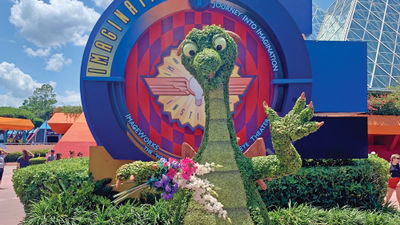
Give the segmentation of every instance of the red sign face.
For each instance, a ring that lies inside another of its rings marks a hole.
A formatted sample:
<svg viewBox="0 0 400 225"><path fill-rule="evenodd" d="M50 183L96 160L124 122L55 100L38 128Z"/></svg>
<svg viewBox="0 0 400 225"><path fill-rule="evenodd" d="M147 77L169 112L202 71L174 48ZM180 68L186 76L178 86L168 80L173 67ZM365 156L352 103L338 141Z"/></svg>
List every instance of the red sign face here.
<svg viewBox="0 0 400 225"><path fill-rule="evenodd" d="M266 127L267 123L266 117L261 103L266 100L271 106L273 101L273 87L271 83L274 73L270 58L271 54L266 51L265 46L259 36L252 30L251 26L238 19L233 15L223 13L217 9L210 9L201 12L183 11L164 18L152 24L141 36L131 50L126 66L125 75L125 87L126 103L132 118L158 149L162 153L178 157L181 155L181 146L184 141L197 149L200 145L203 133L203 128L205 120L203 92L200 86L190 73L183 67L177 54L177 48L180 43L193 28L201 29L202 26L212 24L220 25L224 28L235 32L241 37L241 41L238 45L238 58L229 83L231 111L237 135L240 139L239 144L243 152L259 137L264 137L268 136Z"/></svg>

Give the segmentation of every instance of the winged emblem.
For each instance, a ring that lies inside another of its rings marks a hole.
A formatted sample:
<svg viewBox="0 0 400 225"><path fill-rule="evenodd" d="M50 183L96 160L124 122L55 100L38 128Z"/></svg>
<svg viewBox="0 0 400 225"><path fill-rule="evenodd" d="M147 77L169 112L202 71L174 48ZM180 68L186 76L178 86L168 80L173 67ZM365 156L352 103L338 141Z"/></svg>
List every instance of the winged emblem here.
<svg viewBox="0 0 400 225"><path fill-rule="evenodd" d="M204 100L203 91L200 85L197 81L184 67L180 62L180 58L177 54L177 49L172 49L170 55L163 57L161 64L157 66L157 74L154 76L141 76L143 81L151 94L157 97L157 101L161 103L163 112L169 115L170 119L174 121L178 121L182 126L188 126L194 129L199 126L204 128L205 119L204 110ZM230 105L231 111L234 111L235 105L240 102L240 97L244 95L251 85L251 84L255 77L250 76L242 77L239 73L239 66L235 66L230 79L229 83Z"/></svg>
<svg viewBox="0 0 400 225"><path fill-rule="evenodd" d="M203 91L200 86L198 82L193 77L189 80L183 77L157 77L153 78L144 78L145 81L150 91L153 95L166 96L186 96L191 95L195 96L195 104L199 107L202 103ZM253 79L254 78L231 77L229 83L229 95L241 95L245 94L245 93Z"/></svg>

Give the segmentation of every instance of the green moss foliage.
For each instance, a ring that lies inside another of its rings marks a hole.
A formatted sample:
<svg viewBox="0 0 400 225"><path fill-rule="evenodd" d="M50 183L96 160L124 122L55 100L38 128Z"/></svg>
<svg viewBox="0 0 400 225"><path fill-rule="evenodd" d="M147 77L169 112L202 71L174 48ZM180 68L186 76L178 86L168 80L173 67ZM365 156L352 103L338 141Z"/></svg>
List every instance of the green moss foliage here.
<svg viewBox="0 0 400 225"><path fill-rule="evenodd" d="M216 88L228 80L234 67L234 63L237 57L237 47L235 41L221 27L213 25L208 26L204 26L202 30L194 28L186 37L182 45L183 46L182 63L185 67L196 79L202 85L204 92L210 88ZM193 56L185 54L185 45L190 44L196 46L196 50ZM218 43L216 43L216 39L220 37L224 38L227 46L219 50ZM210 73L214 73L214 77L210 82L209 77Z"/></svg>
<svg viewBox="0 0 400 225"><path fill-rule="evenodd" d="M135 177L135 181L138 185L144 183L155 174L156 170L152 168L154 167L152 166L156 163L155 162L151 162L135 161L135 162L121 166L117 171L117 175L116 176L117 180L126 180L131 176L129 175L134 175Z"/></svg>

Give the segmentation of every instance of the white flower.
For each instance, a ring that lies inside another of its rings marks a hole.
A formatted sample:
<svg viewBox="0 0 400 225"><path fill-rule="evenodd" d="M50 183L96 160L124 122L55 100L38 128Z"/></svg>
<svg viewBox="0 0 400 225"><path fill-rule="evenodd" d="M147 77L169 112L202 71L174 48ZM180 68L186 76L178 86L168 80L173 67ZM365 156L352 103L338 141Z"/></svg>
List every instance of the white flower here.
<svg viewBox="0 0 400 225"><path fill-rule="evenodd" d="M173 182L178 184L181 189L187 189L193 191L193 199L205 208L208 212L216 214L220 218L231 220L227 216L227 211L223 209L223 205L216 199L217 194L214 190L214 185L210 183L207 179L202 179L198 177L209 173L214 171L216 167L222 167L213 163L205 163L204 165L196 163L197 168L196 172L192 175L188 181L182 178L181 171L178 171L175 177L173 178Z"/></svg>

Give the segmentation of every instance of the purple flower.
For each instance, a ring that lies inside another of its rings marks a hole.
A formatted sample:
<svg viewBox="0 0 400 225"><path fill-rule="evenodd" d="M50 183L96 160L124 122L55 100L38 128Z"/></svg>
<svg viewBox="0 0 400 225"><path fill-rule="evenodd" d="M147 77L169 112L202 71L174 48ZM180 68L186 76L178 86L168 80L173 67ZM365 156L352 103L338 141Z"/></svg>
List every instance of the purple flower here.
<svg viewBox="0 0 400 225"><path fill-rule="evenodd" d="M164 174L162 174L161 182L165 185L169 183L171 179L172 178L170 178Z"/></svg>
<svg viewBox="0 0 400 225"><path fill-rule="evenodd" d="M167 193L162 193L162 197L166 200L169 200L173 198L173 194Z"/></svg>
<svg viewBox="0 0 400 225"><path fill-rule="evenodd" d="M157 188L161 188L163 185L162 181L158 181L154 183L154 186Z"/></svg>
<svg viewBox="0 0 400 225"><path fill-rule="evenodd" d="M166 187L164 188L167 193L170 193L172 189L171 190L171 186L172 185L168 184L164 186Z"/></svg>
<svg viewBox="0 0 400 225"><path fill-rule="evenodd" d="M172 187L172 192L170 193L174 193L173 194L177 192L178 188L179 187L177 183L175 183Z"/></svg>
<svg viewBox="0 0 400 225"><path fill-rule="evenodd" d="M163 163L167 162L167 159L163 158L162 158L158 161L163 164Z"/></svg>

